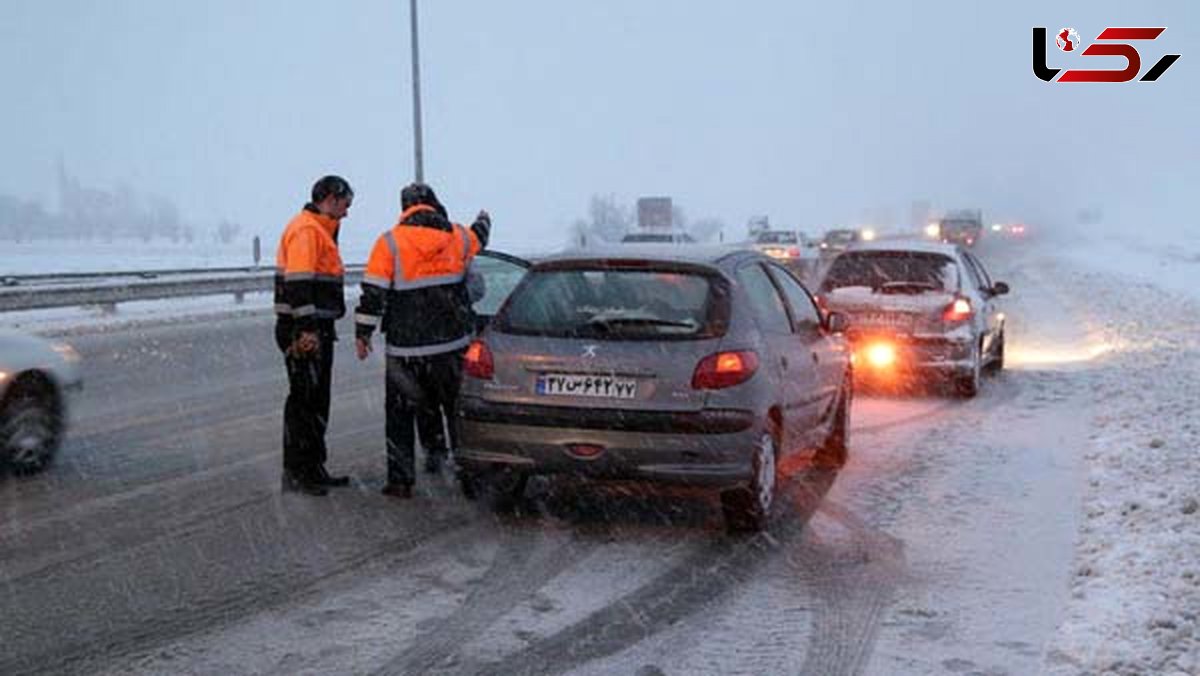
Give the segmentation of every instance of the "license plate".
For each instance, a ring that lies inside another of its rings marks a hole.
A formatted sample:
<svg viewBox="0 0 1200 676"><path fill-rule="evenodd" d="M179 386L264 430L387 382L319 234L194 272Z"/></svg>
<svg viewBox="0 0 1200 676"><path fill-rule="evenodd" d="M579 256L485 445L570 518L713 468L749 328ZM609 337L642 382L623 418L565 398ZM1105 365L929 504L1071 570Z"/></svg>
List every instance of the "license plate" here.
<svg viewBox="0 0 1200 676"><path fill-rule="evenodd" d="M895 329L910 329L913 323L913 318L909 315L898 313L886 313L875 312L859 314L856 318L861 324L874 327L885 327Z"/></svg>
<svg viewBox="0 0 1200 676"><path fill-rule="evenodd" d="M537 377L536 384L536 394L548 396L568 396L625 399L632 399L636 398L637 383L634 379L600 375L550 374L544 374Z"/></svg>

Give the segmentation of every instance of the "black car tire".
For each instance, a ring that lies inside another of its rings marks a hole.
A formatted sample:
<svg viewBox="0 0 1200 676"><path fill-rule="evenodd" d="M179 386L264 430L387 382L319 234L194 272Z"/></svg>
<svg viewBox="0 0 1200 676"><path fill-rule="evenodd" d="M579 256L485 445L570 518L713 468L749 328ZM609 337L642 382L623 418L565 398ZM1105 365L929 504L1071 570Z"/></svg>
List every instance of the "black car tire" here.
<svg viewBox="0 0 1200 676"><path fill-rule="evenodd" d="M507 513L516 510L524 497L528 476L522 472L506 469L495 469L484 472L461 470L457 473L460 489L465 498L469 500L483 500L494 512Z"/></svg>
<svg viewBox="0 0 1200 676"><path fill-rule="evenodd" d="M983 366L983 356L980 342L976 344L972 369L964 373L957 374L953 383L956 395L966 399L975 397L980 389Z"/></svg>
<svg viewBox="0 0 1200 676"><path fill-rule="evenodd" d="M847 463L849 448L849 427L851 396L851 387L848 380L841 394L828 435L814 456L814 464L817 468L839 470Z"/></svg>
<svg viewBox="0 0 1200 676"><path fill-rule="evenodd" d="M1002 332L998 339L994 357L989 363L987 369L988 373L995 375L1000 373L1003 369L1005 364L1005 338Z"/></svg>
<svg viewBox="0 0 1200 676"><path fill-rule="evenodd" d="M720 495L727 530L731 532L758 532L766 528L769 521L779 483L777 430L773 426L763 433L752 462L754 474L748 487L725 491Z"/></svg>
<svg viewBox="0 0 1200 676"><path fill-rule="evenodd" d="M63 429L63 418L61 402L57 391L49 381L35 376L21 378L11 386L0 408L0 458L15 474L28 475L42 470L52 462L61 444Z"/></svg>

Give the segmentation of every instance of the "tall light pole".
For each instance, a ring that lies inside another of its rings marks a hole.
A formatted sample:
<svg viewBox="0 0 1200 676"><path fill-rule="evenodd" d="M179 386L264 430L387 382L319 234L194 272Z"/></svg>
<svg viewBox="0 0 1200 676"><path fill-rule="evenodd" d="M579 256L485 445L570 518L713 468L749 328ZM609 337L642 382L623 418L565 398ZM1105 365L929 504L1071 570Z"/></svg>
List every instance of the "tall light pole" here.
<svg viewBox="0 0 1200 676"><path fill-rule="evenodd" d="M418 35L417 0L410 0L412 68L413 104L414 163L415 171L415 181L424 183L423 174L423 157L420 86Z"/></svg>

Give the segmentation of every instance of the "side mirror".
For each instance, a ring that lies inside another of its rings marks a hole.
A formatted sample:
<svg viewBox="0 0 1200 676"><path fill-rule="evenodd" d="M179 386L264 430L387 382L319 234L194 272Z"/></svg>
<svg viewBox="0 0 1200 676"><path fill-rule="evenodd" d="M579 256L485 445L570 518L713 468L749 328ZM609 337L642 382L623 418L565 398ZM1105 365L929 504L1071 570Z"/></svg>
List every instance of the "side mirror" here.
<svg viewBox="0 0 1200 676"><path fill-rule="evenodd" d="M1004 282L995 282L991 290L993 295L997 295L996 296L1008 294L1010 291L1010 287Z"/></svg>
<svg viewBox="0 0 1200 676"><path fill-rule="evenodd" d="M836 334L841 334L846 332L849 327L849 320L847 316L840 312L833 311L828 313L825 319L826 329L830 332Z"/></svg>

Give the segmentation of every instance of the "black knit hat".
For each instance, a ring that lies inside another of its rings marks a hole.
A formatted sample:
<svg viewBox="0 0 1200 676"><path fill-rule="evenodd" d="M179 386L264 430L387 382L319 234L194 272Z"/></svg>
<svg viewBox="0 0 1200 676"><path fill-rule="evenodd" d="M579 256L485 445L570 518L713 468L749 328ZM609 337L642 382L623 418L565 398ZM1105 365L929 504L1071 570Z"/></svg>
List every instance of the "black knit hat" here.
<svg viewBox="0 0 1200 676"><path fill-rule="evenodd" d="M312 203L318 204L330 196L337 198L342 198L353 197L354 193L350 185L345 179L335 175L329 175L321 178L313 185L311 195Z"/></svg>
<svg viewBox="0 0 1200 676"><path fill-rule="evenodd" d="M447 216L446 210L440 202L432 188L428 185L423 183L412 183L402 189L401 194L401 204L403 210L407 210L412 207L418 205L426 205L432 207L436 210L443 216Z"/></svg>

